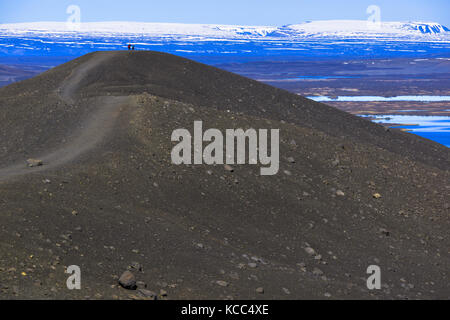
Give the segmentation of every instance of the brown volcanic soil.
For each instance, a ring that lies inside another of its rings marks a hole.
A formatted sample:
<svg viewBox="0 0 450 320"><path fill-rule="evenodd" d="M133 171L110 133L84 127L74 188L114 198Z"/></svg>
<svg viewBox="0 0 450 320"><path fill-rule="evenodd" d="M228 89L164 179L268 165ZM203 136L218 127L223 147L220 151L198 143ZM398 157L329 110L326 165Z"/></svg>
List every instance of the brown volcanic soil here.
<svg viewBox="0 0 450 320"><path fill-rule="evenodd" d="M450 257L449 180L449 148L407 133L386 130L381 126L298 96L221 70L167 54L152 52L109 52L89 54L31 79L0 89L0 299L26 298L99 299L139 298L139 292L125 290L117 285L118 277L130 266L140 264L142 271L131 268L138 280L146 283L148 289L158 293L161 288L168 292L167 299L299 299L450 298L449 275ZM232 173L219 166L176 166L171 164L172 131L179 128L192 129L194 120L203 120L205 128L280 128L280 173L275 176L260 177L258 165L235 166ZM381 266L383 289L370 292L366 286L366 268L373 264ZM82 271L82 290L67 291L65 267L78 264ZM27 169L25 160L30 157L44 159L45 166L35 169ZM317 254L311 256L304 250L312 247ZM264 295L254 292L257 287L264 287ZM220 286L216 281L225 281L228 286ZM343 190L344 196L337 196L336 190ZM374 193L380 193L382 197L375 200Z"/></svg>

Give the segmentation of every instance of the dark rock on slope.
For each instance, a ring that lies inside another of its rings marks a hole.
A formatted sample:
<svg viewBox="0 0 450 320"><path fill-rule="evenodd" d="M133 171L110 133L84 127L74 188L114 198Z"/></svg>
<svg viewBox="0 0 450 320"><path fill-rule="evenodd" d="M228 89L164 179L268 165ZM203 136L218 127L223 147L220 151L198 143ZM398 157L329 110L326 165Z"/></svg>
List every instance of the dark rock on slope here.
<svg viewBox="0 0 450 320"><path fill-rule="evenodd" d="M119 285L119 277L132 263L141 266L135 278L153 292L163 292L168 299L244 299L413 298L417 299L450 298L449 277L450 256L449 179L449 148L404 132L385 131L383 127L281 90L208 66L167 54L151 52L104 52L90 54L53 69L37 77L0 89L0 298L130 298L130 292ZM258 165L233 165L232 172L219 165L176 166L171 163L172 131L179 128L192 129L195 120L203 120L205 128L251 128L280 129L280 173L274 176L260 176ZM69 291L66 287L65 267L79 265L82 273L82 290ZM382 290L369 291L366 286L367 267L378 264L382 271ZM43 160L44 166L28 168L25 161L30 158Z"/></svg>

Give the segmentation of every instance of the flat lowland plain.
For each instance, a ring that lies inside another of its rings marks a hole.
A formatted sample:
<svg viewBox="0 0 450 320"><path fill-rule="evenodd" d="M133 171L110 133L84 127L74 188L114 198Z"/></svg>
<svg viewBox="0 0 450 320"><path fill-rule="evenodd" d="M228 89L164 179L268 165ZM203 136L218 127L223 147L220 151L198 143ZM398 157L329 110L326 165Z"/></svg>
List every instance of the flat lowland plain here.
<svg viewBox="0 0 450 320"><path fill-rule="evenodd" d="M390 130L366 120L288 92L224 71L171 55L153 52L104 52L88 54L31 79L0 88L0 299L147 299L150 295L144 288L157 294L159 299L444 299L450 298L449 277L450 256L449 181L449 148L408 133ZM233 173L219 165L172 165L170 154L172 149L171 134L177 128L192 129L195 120L202 120L205 128L230 129L280 129L280 173L274 176L260 176L260 165L235 165ZM65 269L71 265L81 266L82 290L67 290ZM368 291L366 270L371 265L378 265L382 272L382 290ZM127 290L119 286L118 278L128 268L138 280L138 291ZM25 161L30 158L41 159L45 163L42 167L28 168ZM264 294L255 292L257 288L264 288Z"/></svg>
<svg viewBox="0 0 450 320"><path fill-rule="evenodd" d="M266 60L242 63L224 63L217 65L222 68L304 96L327 96L331 97L344 96L379 96L384 97L407 96L450 96L450 59L446 58L431 57L427 58L386 57L375 59L350 59L338 58L299 60L294 58L275 61ZM450 116L450 101L432 103L426 102L405 102L326 102L330 105L353 114L404 114L403 110L417 110L410 114L427 115L441 115Z"/></svg>

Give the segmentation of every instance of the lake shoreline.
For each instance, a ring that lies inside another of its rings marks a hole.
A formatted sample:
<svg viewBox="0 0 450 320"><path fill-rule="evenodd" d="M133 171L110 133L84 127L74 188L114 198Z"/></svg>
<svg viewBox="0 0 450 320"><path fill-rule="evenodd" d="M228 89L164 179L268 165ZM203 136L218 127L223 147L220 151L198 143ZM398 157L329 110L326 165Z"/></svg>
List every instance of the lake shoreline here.
<svg viewBox="0 0 450 320"><path fill-rule="evenodd" d="M427 116L405 115L360 115L364 118L387 127L412 133L439 143L449 148L450 148L450 117L446 116Z"/></svg>

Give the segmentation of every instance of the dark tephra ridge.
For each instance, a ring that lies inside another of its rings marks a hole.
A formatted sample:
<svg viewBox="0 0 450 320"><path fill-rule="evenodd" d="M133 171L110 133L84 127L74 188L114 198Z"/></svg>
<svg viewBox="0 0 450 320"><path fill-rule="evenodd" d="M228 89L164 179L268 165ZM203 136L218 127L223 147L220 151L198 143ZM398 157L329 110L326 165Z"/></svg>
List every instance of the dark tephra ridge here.
<svg viewBox="0 0 450 320"><path fill-rule="evenodd" d="M208 66L168 54L153 52L98 52L84 56L30 79L0 89L0 298L147 299L153 291L161 299L326 299L330 298L385 299L449 299L450 295L448 280L450 263L449 214L449 149L431 141L407 133L391 130L299 96ZM264 177L259 174L260 165L233 166L233 173L221 166L191 165L176 166L171 163L172 131L179 128L192 129L196 120L202 120L205 128L280 129L280 171L278 175ZM82 290L69 291L66 286L65 267L78 264L82 271ZM381 266L383 289L371 291L366 287L366 270L371 265ZM125 290L117 282L127 268L136 276L137 290ZM28 158L42 159L45 165L35 168L26 168Z"/></svg>

